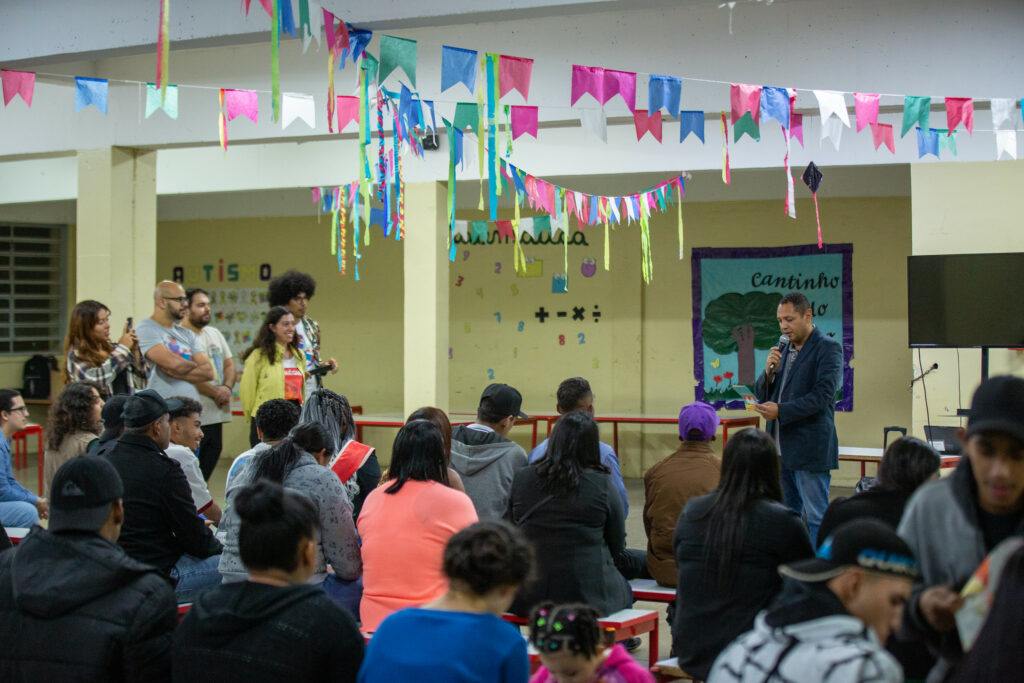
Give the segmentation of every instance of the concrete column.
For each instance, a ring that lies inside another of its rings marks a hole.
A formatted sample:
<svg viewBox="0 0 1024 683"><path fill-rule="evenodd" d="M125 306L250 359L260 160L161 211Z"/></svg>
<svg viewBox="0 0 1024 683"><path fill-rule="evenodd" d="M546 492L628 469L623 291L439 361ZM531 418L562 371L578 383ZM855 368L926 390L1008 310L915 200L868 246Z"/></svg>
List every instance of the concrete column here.
<svg viewBox="0 0 1024 683"><path fill-rule="evenodd" d="M120 147L78 151L78 186L76 240L76 279L75 300L96 299L111 309L111 334L116 340L127 317L132 316L137 320L148 316L153 309L152 293L156 280L156 152Z"/></svg>
<svg viewBox="0 0 1024 683"><path fill-rule="evenodd" d="M435 406L447 411L449 396L448 368L449 324L449 267L447 258L446 189L442 183L410 183L406 188L406 235L403 247L404 275L404 416L423 406Z"/></svg>

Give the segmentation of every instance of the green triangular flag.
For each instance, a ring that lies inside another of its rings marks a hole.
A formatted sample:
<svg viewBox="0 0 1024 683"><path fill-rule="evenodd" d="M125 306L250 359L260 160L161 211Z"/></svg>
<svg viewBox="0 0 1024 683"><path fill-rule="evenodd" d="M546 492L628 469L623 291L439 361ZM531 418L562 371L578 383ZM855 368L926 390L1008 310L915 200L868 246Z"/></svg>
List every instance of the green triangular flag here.
<svg viewBox="0 0 1024 683"><path fill-rule="evenodd" d="M488 221L470 221L470 233L471 243L486 243L488 238Z"/></svg>
<svg viewBox="0 0 1024 683"><path fill-rule="evenodd" d="M929 122L931 98L920 96L911 96L907 95L905 99L901 138L917 124L922 130L927 131L929 127Z"/></svg>
<svg viewBox="0 0 1024 683"><path fill-rule="evenodd" d="M746 134L756 141L760 141L760 136L758 124L753 119L751 114L748 110L734 125L734 142L738 142L742 135Z"/></svg>
<svg viewBox="0 0 1024 683"><path fill-rule="evenodd" d="M361 64L361 68L367 72L367 81L371 82L378 78L377 77L379 72L379 62L372 54L365 50L364 50Z"/></svg>
<svg viewBox="0 0 1024 683"><path fill-rule="evenodd" d="M953 135L949 135L948 129L936 129L939 137L939 149L940 153L944 148L948 147L952 153L954 157L958 156L956 140L957 131L953 131Z"/></svg>
<svg viewBox="0 0 1024 683"><path fill-rule="evenodd" d="M414 87L416 86L417 41L413 40L384 35L381 39L380 50L380 63L379 82L383 82L397 67L402 67Z"/></svg>
<svg viewBox="0 0 1024 683"><path fill-rule="evenodd" d="M550 216L546 215L534 217L533 222L534 237L539 237L543 232L547 232L551 237L551 221Z"/></svg>
<svg viewBox="0 0 1024 683"><path fill-rule="evenodd" d="M470 102L459 102L456 106L454 117L453 125L456 129L464 131L467 127L471 127L479 135L480 131L476 130L479 126L478 104Z"/></svg>
<svg viewBox="0 0 1024 683"><path fill-rule="evenodd" d="M145 118L149 118L157 109L163 109L170 119L178 119L178 86L174 85L168 85L166 91L166 96L161 104L161 90L152 83L147 83L146 92L146 105Z"/></svg>

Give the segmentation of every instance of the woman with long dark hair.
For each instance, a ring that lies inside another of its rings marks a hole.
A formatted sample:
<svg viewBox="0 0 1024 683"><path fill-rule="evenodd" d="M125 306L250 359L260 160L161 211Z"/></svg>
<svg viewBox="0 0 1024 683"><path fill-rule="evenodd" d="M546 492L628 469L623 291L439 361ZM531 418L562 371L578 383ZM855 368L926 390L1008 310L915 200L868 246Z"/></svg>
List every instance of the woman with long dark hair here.
<svg viewBox="0 0 1024 683"><path fill-rule="evenodd" d="M673 649L683 670L699 679L706 678L717 655L737 637L752 628L755 615L767 606L781 587L782 580L777 571L779 565L812 556L813 551L807 530L800 518L782 503L778 451L772 438L761 430L745 429L729 438L724 452L719 486L709 494L690 500L679 517L674 536L675 556L679 572L677 597L673 622Z"/></svg>
<svg viewBox="0 0 1024 683"><path fill-rule="evenodd" d="M452 535L478 520L475 507L467 495L448 487L446 457L441 431L434 422L427 420L412 420L400 429L393 445L391 462L386 481L368 495L358 519L364 567L363 590L360 612L364 631L374 631L383 619L398 609L426 604L441 597L449 585L441 570L444 547Z"/></svg>
<svg viewBox="0 0 1024 683"><path fill-rule="evenodd" d="M51 481L58 468L65 462L76 456L85 454L90 443L97 439L103 427L101 413L104 402L94 384L87 382L75 381L68 384L63 388L50 408L47 423L44 456L44 473L45 491L49 491Z"/></svg>
<svg viewBox="0 0 1024 683"><path fill-rule="evenodd" d="M537 580L521 590L511 608L514 613L527 617L535 604L547 600L558 602L583 602L591 605L602 614L609 614L632 605L632 592L626 579L615 566L615 556L625 553L624 511L621 499L612 482L607 468L601 464L597 424L588 412L575 411L563 414L552 431L545 457L515 473L510 495L510 521L522 529L534 545L537 559Z"/></svg>
<svg viewBox="0 0 1024 683"><path fill-rule="evenodd" d="M260 327L253 343L242 355L244 364L240 387L240 396L244 413L250 424L250 447L259 442L254 418L260 405L271 399L286 399L301 405L305 396L305 360L295 341L295 319L290 310L282 305L270 309Z"/></svg>
<svg viewBox="0 0 1024 683"><path fill-rule="evenodd" d="M237 492L234 501L235 513L240 520L236 545L247 574L245 581L222 584L200 594L174 634L174 680L179 682L243 680L254 682L286 680L313 683L332 681L355 683L363 655L363 640L352 618L309 584L318 567L318 537L322 515L315 503L301 493L264 479Z"/></svg>
<svg viewBox="0 0 1024 683"><path fill-rule="evenodd" d="M101 398L105 399L114 394L130 394L146 387L146 367L139 346L138 339L130 325L126 323L123 333L116 344L110 340L110 309L96 300L84 300L76 304L71 312L65 344L65 380L70 381L87 381L95 384Z"/></svg>
<svg viewBox="0 0 1024 683"><path fill-rule="evenodd" d="M245 580L247 576L239 546L239 521L234 502L235 494L250 483L266 480L305 493L317 507L320 532L317 541L316 561L309 583L321 586L334 601L358 616L360 590L358 582L362 572L362 561L348 496L338 479L324 464L329 460L333 446L327 429L320 423L308 423L294 428L291 434L271 449L253 455L241 473L234 478L226 493L227 501L217 536L224 546L218 569L226 582Z"/></svg>

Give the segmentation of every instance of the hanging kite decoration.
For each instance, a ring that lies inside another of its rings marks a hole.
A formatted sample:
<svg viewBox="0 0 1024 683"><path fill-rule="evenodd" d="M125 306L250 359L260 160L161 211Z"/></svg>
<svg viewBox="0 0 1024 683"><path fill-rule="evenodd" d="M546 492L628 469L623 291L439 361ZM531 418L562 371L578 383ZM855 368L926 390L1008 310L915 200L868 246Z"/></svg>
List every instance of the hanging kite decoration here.
<svg viewBox="0 0 1024 683"><path fill-rule="evenodd" d="M814 199L817 223L817 228L818 244L819 250L823 246L820 216L818 209L817 192L820 186L823 175L820 170L812 160L805 170L802 177L803 181L811 191Z"/></svg>

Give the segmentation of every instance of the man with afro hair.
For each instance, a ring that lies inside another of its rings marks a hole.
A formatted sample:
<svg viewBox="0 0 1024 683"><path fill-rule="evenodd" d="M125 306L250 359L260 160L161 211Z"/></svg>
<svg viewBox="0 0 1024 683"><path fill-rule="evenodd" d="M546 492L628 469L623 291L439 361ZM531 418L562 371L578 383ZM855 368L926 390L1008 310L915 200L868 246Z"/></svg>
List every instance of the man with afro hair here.
<svg viewBox="0 0 1024 683"><path fill-rule="evenodd" d="M268 288L268 301L270 306L284 306L292 312L296 321L295 327L298 346L306 358L306 371L311 373L314 369L324 365L329 366L332 374L338 372L338 364L333 357L327 359L325 364L321 359L321 339L319 325L307 315L308 302L315 295L316 283L311 275L290 269L281 275L270 281ZM309 395L321 384L320 375L310 374L306 381L305 395Z"/></svg>

